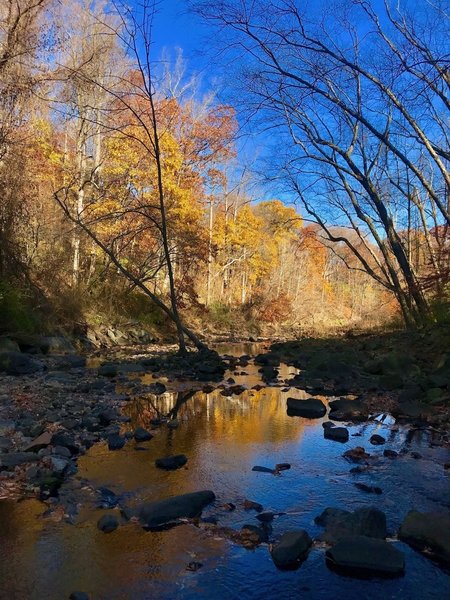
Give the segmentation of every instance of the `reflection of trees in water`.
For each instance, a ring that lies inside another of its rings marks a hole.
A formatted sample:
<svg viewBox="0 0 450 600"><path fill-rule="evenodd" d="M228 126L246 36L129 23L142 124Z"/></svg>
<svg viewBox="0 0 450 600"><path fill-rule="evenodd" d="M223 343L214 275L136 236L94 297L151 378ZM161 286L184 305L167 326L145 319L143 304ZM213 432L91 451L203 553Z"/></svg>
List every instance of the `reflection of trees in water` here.
<svg viewBox="0 0 450 600"><path fill-rule="evenodd" d="M296 417L288 417L286 413L286 399L290 395L279 388L266 387L260 390L249 390L237 396L226 397L221 395L221 390L217 389L208 394L193 390L186 392L167 392L159 396L151 395L137 398L126 406L125 412L131 419L133 427L141 426L150 427L152 419L177 419L189 425L189 435L197 438L201 435L209 439L223 440L224 436L233 437L238 443L259 442L282 442L299 438L304 427L315 426L316 422ZM177 437L183 437L182 433L178 432Z"/></svg>

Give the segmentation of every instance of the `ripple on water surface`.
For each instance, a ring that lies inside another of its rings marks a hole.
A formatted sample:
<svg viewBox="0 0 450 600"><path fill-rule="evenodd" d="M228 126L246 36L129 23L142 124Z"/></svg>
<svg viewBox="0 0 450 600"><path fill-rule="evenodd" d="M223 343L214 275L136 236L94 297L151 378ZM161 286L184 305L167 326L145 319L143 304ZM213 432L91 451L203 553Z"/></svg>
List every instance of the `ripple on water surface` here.
<svg viewBox="0 0 450 600"><path fill-rule="evenodd" d="M303 527L313 536L322 531L313 520L327 505L353 510L362 506L375 505L386 513L389 531L394 534L409 508L426 511L448 511L449 485L441 464L446 461L440 449L429 448L428 438L408 436L406 429L372 421L350 427L350 440L345 444L323 439L322 419L314 420L286 416L286 397L308 397L303 391L268 387L258 391L250 390L239 396L223 397L217 389L212 394L182 392L137 398L126 405L125 411L131 418L130 429L140 425L147 427L158 411L166 413L175 407L179 428L160 427L151 441L143 443L128 442L123 450L111 453L103 443L95 446L79 460L78 477L93 487L107 486L132 505L201 489L213 489L218 500L204 511L203 517L216 517L221 525L238 529L245 523L258 524L254 512L246 512L242 505L245 498L260 502L266 510L287 513L273 520L273 539L288 530ZM434 599L449 597L450 575L402 543L394 542L406 555L406 576L395 580L360 580L339 576L325 566L324 549L315 548L298 571L282 572L274 567L266 545L250 551L188 523L163 532L146 532L136 523L125 524L109 535L97 531L96 522L105 511L95 508L95 494L81 508L74 525L64 522L51 522L40 516L48 508L36 501L0 502L0 598L62 600L76 589L88 592L93 600L201 598L249 599L334 598L358 599L363 598ZM356 475L349 473L352 466L341 456L346 449L361 445L380 458L369 472ZM185 454L189 459L186 467L170 473L156 469L154 459L171 454ZM423 459L416 460L407 455L391 460L382 456L385 447L397 450L407 447L420 450ZM251 471L253 465L271 467L278 463L289 462L293 467L276 475ZM358 481L383 488L382 495L366 494L352 485ZM386 446L374 447L367 442L375 431L387 438ZM203 563L196 573L185 570L191 561ZM247 383L252 385L257 371L250 364ZM222 506L231 501L237 510L227 512ZM288 376L290 369L284 365L282 377Z"/></svg>

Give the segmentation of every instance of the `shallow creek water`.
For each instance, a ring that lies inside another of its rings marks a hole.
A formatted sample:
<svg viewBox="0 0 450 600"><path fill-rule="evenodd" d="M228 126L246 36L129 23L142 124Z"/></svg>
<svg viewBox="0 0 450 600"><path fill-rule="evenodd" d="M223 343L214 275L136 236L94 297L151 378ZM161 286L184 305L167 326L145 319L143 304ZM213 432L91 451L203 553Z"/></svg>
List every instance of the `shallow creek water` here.
<svg viewBox="0 0 450 600"><path fill-rule="evenodd" d="M213 489L218 500L203 511L203 517L216 516L220 525L240 529L244 523L258 524L254 512L246 512L242 505L245 498L260 502L265 509L287 513L274 520L272 538L276 540L285 531L303 527L313 537L323 530L314 524L314 517L329 505L351 510L373 504L387 514L388 530L394 534L409 509L428 511L449 511L449 480L441 465L446 461L442 449L430 447L427 435L410 437L407 428L374 421L350 426L350 440L345 444L323 439L322 419L313 420L286 416L286 398L291 397L308 398L302 390L283 391L282 381L296 371L284 364L280 370L279 386L247 391L239 396L223 397L218 389L209 394L196 392L183 402L186 391L139 397L125 404L124 413L132 418L123 428L131 430L140 424L147 428L157 409L166 413L178 402L178 429L158 428L152 441L137 444L131 439L122 450L113 452L103 443L95 445L78 462L78 472L69 488L80 480L86 490L105 486L124 497L131 506L177 494L204 489ZM347 598L444 599L450 596L450 574L401 542L394 542L406 555L406 576L393 580L360 580L338 575L325 566L325 549L317 545L297 571L280 571L273 565L267 544L250 551L194 525L184 524L162 532L146 532L135 522L124 523L110 535L97 531L96 522L107 511L97 508L98 495L87 491L79 496L81 507L73 523L49 521L41 516L48 507L35 500L0 503L0 599L63 600L75 589L87 592L92 600L153 599L236 599ZM352 466L341 456L346 449L360 445L381 458L369 472L356 475L349 472ZM157 457L183 453L189 458L187 467L173 472L159 471L153 464ZM255 365L239 368L249 374L232 377L249 388L261 381ZM419 461L407 454L392 461L382 456L384 447L399 450L406 447L421 453ZM271 466L288 461L293 468L278 475L251 471L253 465ZM222 346L219 351L230 354L256 353L260 347ZM383 495L366 494L352 485L358 481L382 487ZM387 438L386 446L372 447L367 440L376 431ZM185 570L192 560L204 565L196 572ZM236 504L236 510L229 512L222 507L227 501Z"/></svg>

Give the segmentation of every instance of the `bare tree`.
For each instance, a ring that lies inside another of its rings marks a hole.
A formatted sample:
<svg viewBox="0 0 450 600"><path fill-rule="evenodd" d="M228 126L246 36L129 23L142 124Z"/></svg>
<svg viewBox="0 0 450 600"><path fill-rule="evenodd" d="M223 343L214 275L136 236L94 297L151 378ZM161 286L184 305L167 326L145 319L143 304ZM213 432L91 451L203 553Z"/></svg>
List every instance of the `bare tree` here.
<svg viewBox="0 0 450 600"><path fill-rule="evenodd" d="M277 130L276 160L272 161L273 177L297 195L308 215L320 225L327 239L345 245L357 258L362 269L396 295L406 322L420 324L429 318L428 303L408 251L408 244L403 235L412 207L420 213L426 239L435 213L441 222L450 223L446 194L450 180L448 169L448 48L449 18L441 2L430 3L420 12L408 1L404 10L385 3L383 16L368 1L340 2L335 12L329 2L305 4L296 0L226 0L218 3L192 2L198 13L220 28L226 48L244 65L238 80L245 85L245 100L262 122ZM344 235L346 228L356 234L357 246L354 236ZM336 235L331 225L340 225L340 234Z"/></svg>

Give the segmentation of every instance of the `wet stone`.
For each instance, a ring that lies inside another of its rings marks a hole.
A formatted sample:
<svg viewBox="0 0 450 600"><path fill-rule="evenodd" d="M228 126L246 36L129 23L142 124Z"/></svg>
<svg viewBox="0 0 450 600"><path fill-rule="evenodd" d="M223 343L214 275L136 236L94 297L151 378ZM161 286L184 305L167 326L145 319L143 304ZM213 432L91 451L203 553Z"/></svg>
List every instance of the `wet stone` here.
<svg viewBox="0 0 450 600"><path fill-rule="evenodd" d="M134 432L134 439L138 442L142 442L152 440L153 436L149 431L141 427L138 427Z"/></svg>
<svg viewBox="0 0 450 600"><path fill-rule="evenodd" d="M118 520L115 516L111 515L104 515L98 520L97 524L97 528L101 531L105 533L109 533L113 531L118 528L119 524Z"/></svg>
<svg viewBox="0 0 450 600"><path fill-rule="evenodd" d="M322 401L318 399L311 398L303 400L288 397L287 402L288 416L298 416L306 418L322 418L326 413L326 408Z"/></svg>
<svg viewBox="0 0 450 600"><path fill-rule="evenodd" d="M286 532L277 543L273 547L271 553L272 558L275 564L279 568L294 568L300 564L300 562L306 558L308 551L312 544L312 540L306 531L302 530Z"/></svg>
<svg viewBox="0 0 450 600"><path fill-rule="evenodd" d="M381 445L385 444L386 440L384 437L378 434L373 434L370 439L370 443L374 445Z"/></svg>
<svg viewBox="0 0 450 600"><path fill-rule="evenodd" d="M325 427L324 430L324 438L343 443L347 442L349 438L349 434L348 430L344 427Z"/></svg>
<svg viewBox="0 0 450 600"><path fill-rule="evenodd" d="M114 434L110 434L107 438L107 441L109 450L118 450L122 449L125 445L126 441L126 438L116 433L112 433Z"/></svg>
<svg viewBox="0 0 450 600"><path fill-rule="evenodd" d="M427 550L431 553L433 557L450 566L450 515L442 513L423 513L416 511L409 511L400 528L398 535L400 539L418 550Z"/></svg>
<svg viewBox="0 0 450 600"><path fill-rule="evenodd" d="M355 535L343 538L330 549L326 551L327 563L329 567L340 569L350 576L380 576L393 577L402 575L405 567L404 555L393 544L381 540L359 535Z"/></svg>
<svg viewBox="0 0 450 600"><path fill-rule="evenodd" d="M165 470L174 470L178 469L182 467L186 464L188 460L186 456L182 454L178 455L160 458L155 460L155 467Z"/></svg>

